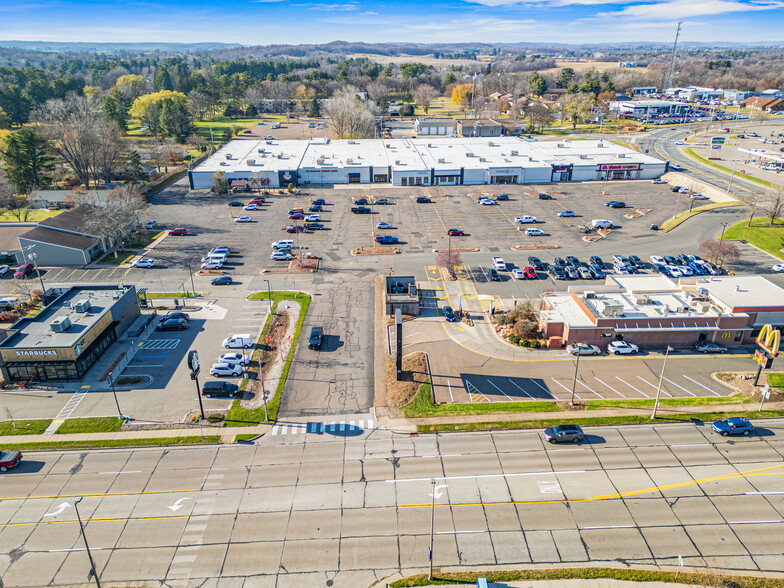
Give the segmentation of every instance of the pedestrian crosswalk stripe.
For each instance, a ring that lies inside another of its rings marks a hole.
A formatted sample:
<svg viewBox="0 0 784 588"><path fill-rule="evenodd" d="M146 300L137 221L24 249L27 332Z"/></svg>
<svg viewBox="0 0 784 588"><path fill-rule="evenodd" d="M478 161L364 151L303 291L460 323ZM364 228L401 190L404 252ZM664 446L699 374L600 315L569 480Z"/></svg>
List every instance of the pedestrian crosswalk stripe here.
<svg viewBox="0 0 784 588"><path fill-rule="evenodd" d="M375 429L375 424L373 419L364 420L340 422L331 421L329 424L322 422L292 423L278 424L274 425L271 431L271 435L296 434L319 434L351 431L356 429L367 431Z"/></svg>
<svg viewBox="0 0 784 588"><path fill-rule="evenodd" d="M472 402L490 402L489 398L483 394L472 384L466 380L466 389L467 389Z"/></svg>
<svg viewBox="0 0 784 588"><path fill-rule="evenodd" d="M142 350L163 349L174 349L179 345L180 339L155 339L146 341L145 341L141 347Z"/></svg>

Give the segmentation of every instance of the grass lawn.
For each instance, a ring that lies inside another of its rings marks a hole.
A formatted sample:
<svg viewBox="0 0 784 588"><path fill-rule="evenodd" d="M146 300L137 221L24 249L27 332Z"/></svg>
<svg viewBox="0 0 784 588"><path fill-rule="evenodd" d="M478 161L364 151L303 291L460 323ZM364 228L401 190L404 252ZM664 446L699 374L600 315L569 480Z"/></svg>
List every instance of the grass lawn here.
<svg viewBox="0 0 784 588"><path fill-rule="evenodd" d="M150 244L163 233L160 231L156 231L142 230L135 233L125 245L128 249L143 249L150 245Z"/></svg>
<svg viewBox="0 0 784 588"><path fill-rule="evenodd" d="M94 417L90 418L80 418L66 419L57 429L56 434L90 433L101 432L111 432L120 431L123 423L123 421L116 417Z"/></svg>
<svg viewBox="0 0 784 588"><path fill-rule="evenodd" d="M62 209L51 211L44 209L33 209L28 212L27 217L24 217L24 212L22 212L22 221L9 211L6 211L0 214L0 222L4 223L15 222L39 222L49 218L51 218L65 211L66 210Z"/></svg>
<svg viewBox="0 0 784 588"><path fill-rule="evenodd" d="M121 251L117 251L105 255L95 262L95 263L103 265L118 265L130 262L130 260L138 254L133 251L122 250Z"/></svg>
<svg viewBox="0 0 784 588"><path fill-rule="evenodd" d="M779 220L776 225L770 226L770 217L757 217L752 220L751 227L747 228L747 220L742 221L728 228L725 232L724 239L735 239L744 240L761 249L781 259L784 259L781 249L784 248L784 221Z"/></svg>
<svg viewBox="0 0 784 588"><path fill-rule="evenodd" d="M24 451L37 450L68 449L149 446L163 446L193 444L213 444L220 443L220 436L216 435L206 436L170 437L139 439L121 439L105 440L71 441L38 442L22 443L12 446L0 446L1 450L11 450L20 449Z"/></svg>
<svg viewBox="0 0 784 588"><path fill-rule="evenodd" d="M684 148L684 152L693 158L705 164L732 175L733 174L733 170L701 156L696 154L691 147ZM738 177L770 187L774 186L771 182L758 178L752 175L736 172L734 175Z"/></svg>
<svg viewBox="0 0 784 588"><path fill-rule="evenodd" d="M742 394L736 394L729 397L708 397L686 398L661 398L659 404L661 406L694 406L751 403L755 401ZM598 410L608 408L638 408L653 407L655 399L623 399L619 400L605 400L587 401L586 406L586 410Z"/></svg>
<svg viewBox="0 0 784 588"><path fill-rule="evenodd" d="M744 203L734 201L732 202L717 202L694 208L689 212L688 210L680 213L664 221L660 227L660 231L665 233L673 229L681 224L688 219L696 215L709 210L744 205ZM725 239L727 238L725 232Z"/></svg>
<svg viewBox="0 0 784 588"><path fill-rule="evenodd" d="M191 292L181 293L176 292L172 293L152 293L148 292L137 297L142 298L154 299L167 298L189 298L194 296Z"/></svg>
<svg viewBox="0 0 784 588"><path fill-rule="evenodd" d="M0 422L0 436L11 435L30 435L42 434L51 423L51 419L41 419L39 420L18 420L14 422L8 421Z"/></svg>
<svg viewBox="0 0 784 588"><path fill-rule="evenodd" d="M768 373L768 381L769 385L780 389L784 390L784 373Z"/></svg>
<svg viewBox="0 0 784 588"><path fill-rule="evenodd" d="M560 410L554 402L544 401L538 402L534 401L530 402L476 403L455 404L435 405L432 400L431 386L423 383L410 403L402 408L404 415L409 418L438 416L471 415L510 412L556 412Z"/></svg>

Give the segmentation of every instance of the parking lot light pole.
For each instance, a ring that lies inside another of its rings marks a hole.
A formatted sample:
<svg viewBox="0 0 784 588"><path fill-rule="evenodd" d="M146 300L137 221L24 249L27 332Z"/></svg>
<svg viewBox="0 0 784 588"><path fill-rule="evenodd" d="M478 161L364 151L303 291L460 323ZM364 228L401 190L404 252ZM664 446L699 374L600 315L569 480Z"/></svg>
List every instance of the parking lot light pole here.
<svg viewBox="0 0 784 588"><path fill-rule="evenodd" d="M113 372L110 372L108 377L109 381L114 397L116 405L118 412L118 418L123 421L125 417L123 415L120 408L115 388L114 383L114 377Z"/></svg>
<svg viewBox="0 0 784 588"><path fill-rule="evenodd" d="M81 497L74 502L74 506L80 528L81 535L83 539L90 564L92 576L95 580L97 588L101 588L100 582L95 565L95 563L92 557L86 536L83 523L78 510L78 504L84 498Z"/></svg>
<svg viewBox="0 0 784 588"><path fill-rule="evenodd" d="M658 385L657 390L656 397L651 418L652 421L656 418L656 414L659 403L660 396L666 365L667 359L670 351L674 350L668 345L666 350L663 364Z"/></svg>
<svg viewBox="0 0 784 588"><path fill-rule="evenodd" d="M579 343L577 343L576 363L572 389L571 394L570 407L575 405L574 399L575 395L575 390L577 379L579 367L580 351Z"/></svg>
<svg viewBox="0 0 784 588"><path fill-rule="evenodd" d="M197 397L199 402L201 419L203 421L207 417L205 417L199 382L197 373L192 373L192 377L196 384Z"/></svg>
<svg viewBox="0 0 784 588"><path fill-rule="evenodd" d="M271 289L269 280L263 280L266 282L268 291L269 306L269 310L271 314L272 312L273 306L273 302L271 294Z"/></svg>
<svg viewBox="0 0 784 588"><path fill-rule="evenodd" d="M431 491L432 501L431 510L430 533L429 554L428 552L429 562L429 571L428 580L433 581L433 559L434 537L434 521L435 505L436 485L436 481L434 478L431 483L432 493Z"/></svg>
<svg viewBox="0 0 784 588"><path fill-rule="evenodd" d="M196 298L195 297L196 293L195 290L195 286L193 277L193 273L189 262L187 265L192 285L192 297Z"/></svg>
<svg viewBox="0 0 784 588"><path fill-rule="evenodd" d="M259 371L261 382L261 386L262 398L264 406L265 414L265 422L269 420L268 414L267 399L267 392L265 388L264 381L263 367L263 363L260 359Z"/></svg>
<svg viewBox="0 0 784 588"><path fill-rule="evenodd" d="M721 267L721 261L723 261L722 251L723 247L723 240L725 231L729 223L721 223L722 227L722 230L719 242L720 242L720 246L717 255L716 264L720 270Z"/></svg>

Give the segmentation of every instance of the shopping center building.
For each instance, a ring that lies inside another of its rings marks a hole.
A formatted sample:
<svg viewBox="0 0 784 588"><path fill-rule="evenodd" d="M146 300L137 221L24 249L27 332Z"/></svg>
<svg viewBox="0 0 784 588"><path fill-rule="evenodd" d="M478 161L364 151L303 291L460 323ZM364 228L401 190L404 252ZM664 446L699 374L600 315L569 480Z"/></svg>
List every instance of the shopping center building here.
<svg viewBox="0 0 784 588"><path fill-rule="evenodd" d="M0 344L0 371L5 382L63 380L77 380L82 378L101 356L133 322L140 315L135 286L99 286L89 287L77 286L55 292L56 298L35 316L22 318L9 328L4 339ZM48 297L53 291L47 291Z"/></svg>

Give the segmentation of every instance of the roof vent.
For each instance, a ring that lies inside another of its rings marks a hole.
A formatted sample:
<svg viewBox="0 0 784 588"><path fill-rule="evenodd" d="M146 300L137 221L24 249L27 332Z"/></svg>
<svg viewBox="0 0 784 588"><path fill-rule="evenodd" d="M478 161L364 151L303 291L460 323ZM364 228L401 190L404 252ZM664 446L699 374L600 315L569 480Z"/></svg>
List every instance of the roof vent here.
<svg viewBox="0 0 784 588"><path fill-rule="evenodd" d="M256 163L254 159L248 159L246 161L249 166L253 166Z"/></svg>
<svg viewBox="0 0 784 588"><path fill-rule="evenodd" d="M86 313L91 307L91 302L87 299L83 299L76 301L72 304L71 308L76 312Z"/></svg>
<svg viewBox="0 0 784 588"><path fill-rule="evenodd" d="M596 292L594 291L585 291L585 299L596 299Z"/></svg>
<svg viewBox="0 0 784 588"><path fill-rule="evenodd" d="M438 161L439 164L445 164L445 159L443 158L439 158Z"/></svg>
<svg viewBox="0 0 784 588"><path fill-rule="evenodd" d="M514 150L512 150L511 153L512 156L516 156L518 155L518 151Z"/></svg>
<svg viewBox="0 0 784 588"><path fill-rule="evenodd" d="M228 152L225 156L226 161L227 160L231 160L232 159L232 155L229 153Z"/></svg>
<svg viewBox="0 0 784 588"><path fill-rule="evenodd" d="M68 316L55 318L49 325L52 332L61 333L66 331L71 327L71 322Z"/></svg>

